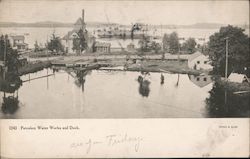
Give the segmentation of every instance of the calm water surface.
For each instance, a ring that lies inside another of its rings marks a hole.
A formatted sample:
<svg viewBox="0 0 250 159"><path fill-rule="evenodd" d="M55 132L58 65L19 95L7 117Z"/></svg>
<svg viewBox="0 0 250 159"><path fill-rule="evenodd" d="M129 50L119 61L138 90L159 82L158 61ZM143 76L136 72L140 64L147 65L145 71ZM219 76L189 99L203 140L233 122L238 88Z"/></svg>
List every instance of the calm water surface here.
<svg viewBox="0 0 250 159"><path fill-rule="evenodd" d="M45 42L46 43L47 39L51 38L52 33L55 33L57 36L62 37L68 33L68 31L70 31L73 29L70 27L48 28L44 27L41 28L37 27L0 27L0 34L12 34L25 35L25 41L28 45L29 43L29 48L34 48L35 41L37 41L39 45L41 43L43 46ZM206 43L207 42L210 36L215 33L219 31L219 29L161 29L156 29L156 31L152 30L154 33L149 32L149 34L161 36L165 33L170 33L174 32L174 31L178 33L179 37L190 38L188 37L199 38L205 38ZM120 40L114 39L116 40L108 39L110 40L104 39L97 39L100 41L107 41L111 43L114 47L120 46L120 44L127 46L127 44L132 43L136 44L134 45L138 45L138 40L136 40L132 41L128 39L126 40ZM90 33L94 33L95 28L91 27L87 27L87 28ZM196 40L197 43L202 44L205 42L203 41ZM245 33L249 36L249 29L246 29ZM182 40L179 42L183 42Z"/></svg>
<svg viewBox="0 0 250 159"><path fill-rule="evenodd" d="M19 106L13 113L7 113L0 112L0 118L160 118L183 117L209 117L208 111L206 107L206 98L209 97L209 92L213 86L212 81L206 81L200 84L194 81L196 79L184 74L164 74L165 80L164 84L160 83L160 73L150 73L150 75L145 75L145 79L151 82L149 85L142 85L138 82L138 78L141 74L140 72L108 71L93 70L88 72L82 72L70 70L60 70L54 71L51 69L45 69L42 71L21 77L23 84L15 94L16 97L18 93ZM3 93L1 92L0 104L3 102ZM48 77L43 77L47 74L51 75ZM34 79L42 76L43 78Z"/></svg>

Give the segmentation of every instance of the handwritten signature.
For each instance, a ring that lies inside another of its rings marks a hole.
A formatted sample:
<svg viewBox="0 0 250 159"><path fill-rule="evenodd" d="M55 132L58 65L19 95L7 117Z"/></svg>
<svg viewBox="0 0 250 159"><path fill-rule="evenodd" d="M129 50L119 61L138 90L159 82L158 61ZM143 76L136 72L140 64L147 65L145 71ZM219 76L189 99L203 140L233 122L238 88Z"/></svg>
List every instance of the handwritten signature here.
<svg viewBox="0 0 250 159"><path fill-rule="evenodd" d="M124 144L132 144L134 151L137 152L139 151L141 143L143 140L143 138L139 137L134 137L127 135L127 133L123 134L125 135L116 134L108 135L104 137L102 138L104 139L96 140L91 138L87 139L87 142L75 142L70 144L70 148L74 149L79 148L86 148L86 154L89 154L93 148L97 145L108 146L108 147L112 147Z"/></svg>

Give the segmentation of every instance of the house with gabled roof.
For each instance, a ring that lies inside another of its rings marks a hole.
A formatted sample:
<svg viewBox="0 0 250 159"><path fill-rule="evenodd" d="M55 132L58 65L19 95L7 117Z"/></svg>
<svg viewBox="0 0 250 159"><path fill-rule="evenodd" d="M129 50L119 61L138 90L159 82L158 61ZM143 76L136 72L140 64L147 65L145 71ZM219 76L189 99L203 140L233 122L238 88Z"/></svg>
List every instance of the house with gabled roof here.
<svg viewBox="0 0 250 159"><path fill-rule="evenodd" d="M192 54L188 57L188 67L193 69L200 70L212 70L213 67L212 67L209 57L205 55L198 51Z"/></svg>
<svg viewBox="0 0 250 159"><path fill-rule="evenodd" d="M247 82L248 84L250 81L249 79L245 74L231 73L228 78L228 81L232 82L241 83Z"/></svg>
<svg viewBox="0 0 250 159"><path fill-rule="evenodd" d="M10 39L10 43L13 49L16 49L18 51L23 51L27 49L28 49L28 45L29 44L25 43L25 39L24 35L11 35L9 39Z"/></svg>
<svg viewBox="0 0 250 159"><path fill-rule="evenodd" d="M67 53L72 54L76 54L76 50L73 50L73 40L76 38L80 38L78 34L81 28L83 30L83 34L84 38L87 42L87 47L86 51L90 52L94 52L93 51L95 41L95 37L88 32L86 28L86 24L84 20L84 10L82 10L82 17L78 18L76 22L74 24L73 30L69 31L62 39L62 43L65 47L66 54Z"/></svg>

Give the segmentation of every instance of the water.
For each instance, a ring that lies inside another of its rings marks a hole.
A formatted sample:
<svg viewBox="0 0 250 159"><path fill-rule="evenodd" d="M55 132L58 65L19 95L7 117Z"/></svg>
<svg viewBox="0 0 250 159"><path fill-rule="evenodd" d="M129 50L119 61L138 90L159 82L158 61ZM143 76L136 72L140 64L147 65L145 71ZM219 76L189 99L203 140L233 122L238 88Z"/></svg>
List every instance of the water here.
<svg viewBox="0 0 250 159"><path fill-rule="evenodd" d="M5 34L12 35L10 34L17 35L25 35L25 43L27 43L29 48L34 48L34 45L37 40L38 45L39 44L42 44L42 46L50 39L52 34L55 33L57 36L62 37L68 33L68 31L71 31L72 29L68 27L53 28L49 28L41 27L42 28L37 27L31 28L33 27L5 27L1 28L0 26L0 34Z"/></svg>
<svg viewBox="0 0 250 159"><path fill-rule="evenodd" d="M39 45L41 43L43 46L46 42L48 38L48 41L54 32L57 36L62 37L72 30L72 28L68 27L50 28L41 27L43 28L36 27L32 28L33 27L2 27L4 28L0 28L0 34L11 34L24 35L25 33L25 41L28 45L29 43L29 48L34 48L35 41L37 41ZM220 30L218 29L161 29L156 29L158 30L154 33L150 33L156 35L161 36L165 33L170 33L174 31L178 33L179 37L184 37L185 39L191 37L196 38L196 42L200 44L204 44L203 43L208 41L209 40L209 36ZM124 47L128 44L132 42L137 46L138 44L138 40L136 40L132 41L128 39L126 40L121 40L113 39L108 41L115 47L120 47L120 44ZM88 31L92 33L95 28L88 28L87 27ZM205 38L205 41L201 41L197 40L199 38ZM249 35L249 29L248 29L244 32ZM106 39L98 39L102 41ZM179 41L183 43L183 40Z"/></svg>
<svg viewBox="0 0 250 159"><path fill-rule="evenodd" d="M161 84L161 73L151 73L144 78L150 81L148 88L143 88L138 81L138 76L142 74L140 72L108 71L93 70L89 72L83 72L68 70L58 70L58 72L49 69L21 77L23 84L15 94L16 97L18 92L19 107L14 112L4 113L2 108L0 114L0 118L76 118L160 118L183 117L209 117L205 100L209 95L209 91L212 87L212 83L210 80L206 86L199 86L190 80L193 79L185 74L163 74L165 78L164 84ZM52 76L28 81L30 79L43 76L48 74ZM1 92L1 104L3 101L3 93ZM179 81L177 86L178 77L179 75Z"/></svg>

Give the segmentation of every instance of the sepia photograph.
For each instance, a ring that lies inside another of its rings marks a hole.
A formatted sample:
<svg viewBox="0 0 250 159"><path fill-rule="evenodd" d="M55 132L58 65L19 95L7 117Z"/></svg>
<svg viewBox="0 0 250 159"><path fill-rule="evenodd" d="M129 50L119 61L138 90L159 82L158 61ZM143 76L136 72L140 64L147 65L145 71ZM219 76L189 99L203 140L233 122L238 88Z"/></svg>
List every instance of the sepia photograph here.
<svg viewBox="0 0 250 159"><path fill-rule="evenodd" d="M0 119L86 119L93 118L97 119L174 118L250 118L250 80L249 27L249 1L155 1L88 1L76 0L71 1L45 0L0 0L0 103L1 107Z"/></svg>
<svg viewBox="0 0 250 159"><path fill-rule="evenodd" d="M250 95L249 4L247 0L119 0L0 0L0 158L7 159L30 158L150 158L203 157L250 157L249 144Z"/></svg>

